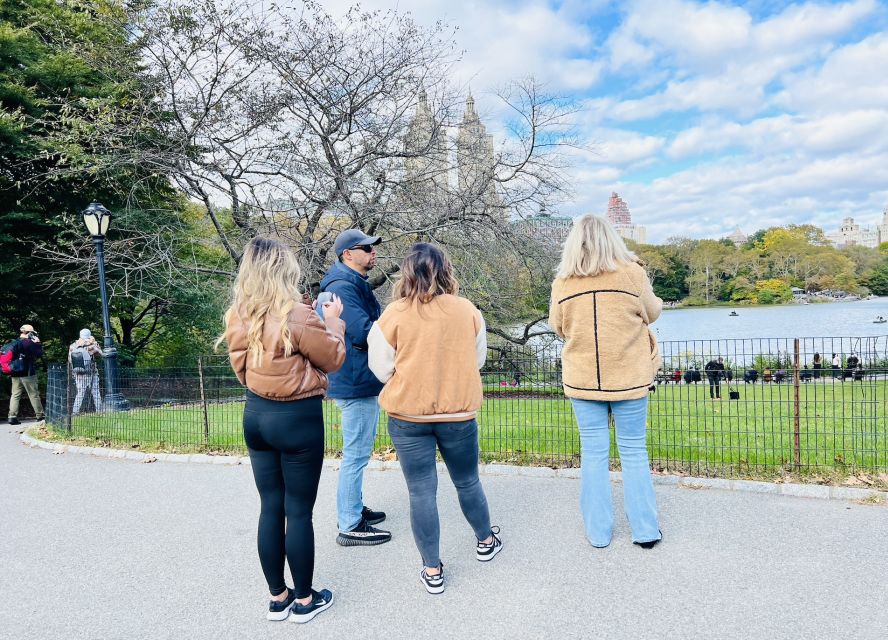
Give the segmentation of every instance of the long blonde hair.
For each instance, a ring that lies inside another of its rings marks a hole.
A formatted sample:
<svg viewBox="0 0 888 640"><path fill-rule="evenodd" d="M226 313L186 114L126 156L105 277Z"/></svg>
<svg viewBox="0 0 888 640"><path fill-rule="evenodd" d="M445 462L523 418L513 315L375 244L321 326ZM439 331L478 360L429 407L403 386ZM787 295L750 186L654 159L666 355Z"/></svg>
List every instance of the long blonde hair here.
<svg viewBox="0 0 888 640"><path fill-rule="evenodd" d="M232 302L224 317L225 327L237 317L248 326L247 337L248 353L252 356L253 367L260 367L264 354L262 337L267 319L277 319L285 356L293 355L294 347L287 320L290 312L301 297L298 287L302 274L296 255L292 249L279 241L268 238L256 237L248 243L241 259L238 272L232 288ZM224 339L223 335L216 342L217 347Z"/></svg>
<svg viewBox="0 0 888 640"><path fill-rule="evenodd" d="M424 304L443 294L456 295L460 287L454 274L452 264L444 250L430 243L417 243L412 246L402 262L399 277L393 287L392 294L392 301L405 300L409 305L415 301Z"/></svg>
<svg viewBox="0 0 888 640"><path fill-rule="evenodd" d="M636 261L636 257L627 248L623 240L608 220L592 214L587 214L575 220L564 244L561 260L557 273L557 278L563 278L593 276L603 272L613 272L626 265Z"/></svg>

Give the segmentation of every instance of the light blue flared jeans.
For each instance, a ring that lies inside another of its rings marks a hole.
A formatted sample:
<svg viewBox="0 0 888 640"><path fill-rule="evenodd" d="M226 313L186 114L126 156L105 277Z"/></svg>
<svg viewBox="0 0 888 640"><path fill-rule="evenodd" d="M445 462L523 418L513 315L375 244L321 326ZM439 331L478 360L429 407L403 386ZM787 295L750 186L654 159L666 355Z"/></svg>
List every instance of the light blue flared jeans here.
<svg viewBox="0 0 888 640"><path fill-rule="evenodd" d="M612 492L609 480L609 450L608 409L613 413L616 426L616 437L621 463L624 494L624 507L631 529L633 542L645 542L660 539L656 502L650 471L646 442L647 397L639 399L611 402L571 399L579 428L581 444L581 489L580 500L587 538L594 547L606 547L611 542L614 522Z"/></svg>

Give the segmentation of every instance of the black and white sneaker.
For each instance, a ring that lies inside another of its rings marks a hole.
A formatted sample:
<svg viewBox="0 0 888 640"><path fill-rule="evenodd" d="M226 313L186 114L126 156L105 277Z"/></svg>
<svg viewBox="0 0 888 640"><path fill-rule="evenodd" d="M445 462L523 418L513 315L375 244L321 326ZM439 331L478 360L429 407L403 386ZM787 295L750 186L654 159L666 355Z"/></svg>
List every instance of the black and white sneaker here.
<svg viewBox="0 0 888 640"><path fill-rule="evenodd" d="M342 546L366 546L382 544L390 541L392 536L390 532L372 527L366 520L362 519L360 523L353 529L347 532L340 532L337 537L337 543Z"/></svg>
<svg viewBox="0 0 888 640"><path fill-rule="evenodd" d="M374 525L383 522L386 518L386 513L379 511L374 511L369 508L364 506L361 513L363 520L367 522L370 525Z"/></svg>
<svg viewBox="0 0 888 640"><path fill-rule="evenodd" d="M503 544L497 534L499 534L500 530L498 526L492 526L491 531L492 541L489 543L485 543L478 541L476 549L476 554L477 560L484 562L490 561L502 549Z"/></svg>
<svg viewBox="0 0 888 640"><path fill-rule="evenodd" d="M420 578L428 593L433 594L440 594L445 590L444 581L443 562L439 564L440 572L435 575L427 574L425 566L420 573Z"/></svg>
<svg viewBox="0 0 888 640"><path fill-rule="evenodd" d="M325 589L319 591L312 590L312 599L310 603L304 605L294 601L287 621L298 623L306 623L331 606L333 602L333 595L329 590Z"/></svg>
<svg viewBox="0 0 888 640"><path fill-rule="evenodd" d="M267 615L267 620L272 621L282 621L287 619L290 613L290 609L295 599L295 593L292 589L288 589L288 594L286 599L281 601L270 601L269 608Z"/></svg>

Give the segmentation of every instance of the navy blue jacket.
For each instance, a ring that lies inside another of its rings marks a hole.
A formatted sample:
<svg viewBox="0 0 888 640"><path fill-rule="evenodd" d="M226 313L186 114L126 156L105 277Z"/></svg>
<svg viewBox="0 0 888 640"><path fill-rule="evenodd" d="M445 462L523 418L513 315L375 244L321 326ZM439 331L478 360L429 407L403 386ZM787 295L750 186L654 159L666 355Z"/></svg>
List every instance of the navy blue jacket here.
<svg viewBox="0 0 888 640"><path fill-rule="evenodd" d="M365 276L337 261L331 267L320 283L321 290L336 294L343 302L343 312L341 317L346 326L346 356L345 363L338 371L328 374L329 385L327 395L331 398L360 398L378 396L384 386L369 369L367 339L372 324L381 316L381 308Z"/></svg>

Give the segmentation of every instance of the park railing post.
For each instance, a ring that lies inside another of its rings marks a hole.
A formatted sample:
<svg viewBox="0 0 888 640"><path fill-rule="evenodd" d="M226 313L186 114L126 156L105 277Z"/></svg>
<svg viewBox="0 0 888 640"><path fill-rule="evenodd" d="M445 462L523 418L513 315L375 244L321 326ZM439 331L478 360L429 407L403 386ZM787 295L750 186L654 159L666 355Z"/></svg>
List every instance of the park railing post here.
<svg viewBox="0 0 888 640"><path fill-rule="evenodd" d="M199 355L198 361L199 385L203 417L204 435L205 446L209 444L209 429L208 410L206 398L205 386L203 368L203 358Z"/></svg>
<svg viewBox="0 0 888 640"><path fill-rule="evenodd" d="M793 412L794 426L794 466L797 471L801 468L800 451L800 339L794 338L794 374L793 378L794 394L794 408Z"/></svg>

